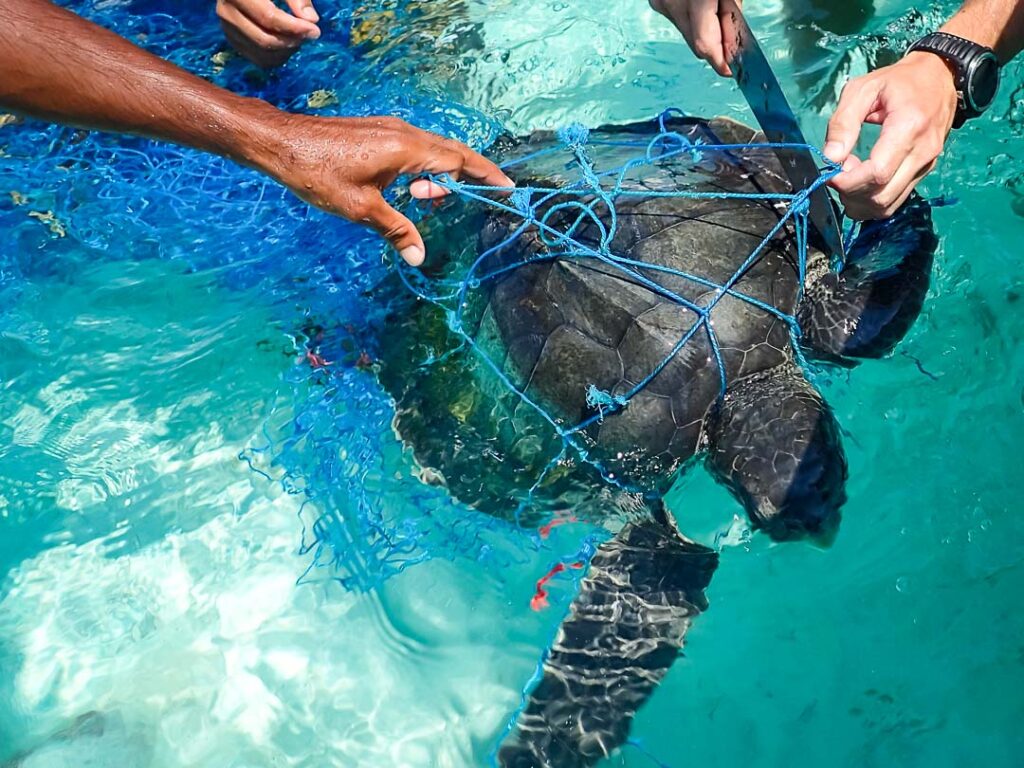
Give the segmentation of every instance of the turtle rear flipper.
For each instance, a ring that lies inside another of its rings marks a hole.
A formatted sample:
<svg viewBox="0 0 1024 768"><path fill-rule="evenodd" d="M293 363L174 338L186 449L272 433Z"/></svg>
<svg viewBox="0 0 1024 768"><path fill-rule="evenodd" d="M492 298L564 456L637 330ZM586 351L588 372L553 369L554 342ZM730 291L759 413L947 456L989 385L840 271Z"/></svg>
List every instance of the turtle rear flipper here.
<svg viewBox="0 0 1024 768"><path fill-rule="evenodd" d="M825 544L830 541L838 526L841 506L845 501L846 461L840 440L839 429L831 410L795 365L786 364L745 378L731 385L710 423L707 465L712 474L730 490L744 506L753 524L778 541L810 535Z"/></svg>
<svg viewBox="0 0 1024 768"><path fill-rule="evenodd" d="M865 224L849 251L848 262L839 273L828 271L807 286L797 317L802 333L802 343L814 354L833 361L848 358L877 358L889 353L905 335L919 314L929 286L930 273L937 240L933 229L929 203L915 195L892 217L887 220Z"/></svg>
<svg viewBox="0 0 1024 768"><path fill-rule="evenodd" d="M680 654L686 632L693 618L708 606L704 594L718 562L718 553L681 536L659 508L658 518L632 522L599 548L544 665L542 678L533 691L512 735L500 748L497 759L502 768L584 768L600 761L625 742L633 718Z"/></svg>

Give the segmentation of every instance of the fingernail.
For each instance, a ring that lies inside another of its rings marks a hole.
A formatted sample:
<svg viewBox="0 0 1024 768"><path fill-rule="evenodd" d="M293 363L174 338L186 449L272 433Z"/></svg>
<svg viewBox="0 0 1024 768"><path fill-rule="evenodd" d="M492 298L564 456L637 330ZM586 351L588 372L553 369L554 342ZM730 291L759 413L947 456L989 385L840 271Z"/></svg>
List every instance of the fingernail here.
<svg viewBox="0 0 1024 768"><path fill-rule="evenodd" d="M320 17L313 7L310 6L303 9L302 14L305 19L312 22L318 22Z"/></svg>
<svg viewBox="0 0 1024 768"><path fill-rule="evenodd" d="M419 246L408 246L400 251L401 257L409 264L413 266L417 266L423 262L424 258L424 252Z"/></svg>
<svg viewBox="0 0 1024 768"><path fill-rule="evenodd" d="M311 39L315 40L319 38L321 34L319 27L315 27L309 32L308 37Z"/></svg>
<svg viewBox="0 0 1024 768"><path fill-rule="evenodd" d="M842 165L842 171L849 171L855 164L852 157L845 160Z"/></svg>
<svg viewBox="0 0 1024 768"><path fill-rule="evenodd" d="M827 158L834 161L838 161L839 157L841 157L844 147L843 143L836 141L827 141L822 152Z"/></svg>

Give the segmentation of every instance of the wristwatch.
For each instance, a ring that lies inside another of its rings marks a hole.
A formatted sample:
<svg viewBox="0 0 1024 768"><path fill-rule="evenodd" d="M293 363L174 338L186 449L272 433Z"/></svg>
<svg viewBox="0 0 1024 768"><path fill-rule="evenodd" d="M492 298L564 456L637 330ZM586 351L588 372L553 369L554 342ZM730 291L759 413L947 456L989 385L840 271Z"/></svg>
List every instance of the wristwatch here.
<svg viewBox="0 0 1024 768"><path fill-rule="evenodd" d="M1000 64L993 50L972 41L944 32L935 32L922 38L909 47L907 53L922 51L933 53L946 61L953 68L958 104L953 127L958 129L968 119L981 115L994 101L1000 78Z"/></svg>

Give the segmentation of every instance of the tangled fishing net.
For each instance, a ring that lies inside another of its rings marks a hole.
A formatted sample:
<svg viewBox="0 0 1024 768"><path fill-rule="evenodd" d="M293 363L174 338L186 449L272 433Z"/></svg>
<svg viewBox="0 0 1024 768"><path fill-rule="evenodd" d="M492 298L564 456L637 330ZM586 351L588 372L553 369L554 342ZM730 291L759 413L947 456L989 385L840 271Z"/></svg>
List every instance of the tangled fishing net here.
<svg viewBox="0 0 1024 768"><path fill-rule="evenodd" d="M796 316L736 288L741 277L763 257L777 238L792 240L801 287L807 272L809 197L841 169L810 145L722 143L708 124L694 123L702 130L695 140L673 128L673 121L686 116L675 108L660 115L648 137L606 135L593 139L586 128L575 124L557 132L560 146L547 147L506 162L502 167L511 175L542 158L562 172L549 184L504 189L440 178L434 180L460 198L511 220L506 237L482 250L466 267L432 278L399 266L407 289L441 309L451 332L483 362L500 382L545 421L561 440L563 446L536 480L524 504L544 481L547 472L571 455L596 467L606 480L631 489L592 452L586 430L609 415L625 409L699 334L706 338L717 368L720 397L729 385L720 344L712 320L717 304L728 295L784 322L789 329L795 357L802 359L799 343L801 332ZM668 353L625 391L611 392L589 383L585 395L590 414L574 424L552 414L509 375L508 370L474 337L480 318L466 316L496 281L529 264L560 260L583 263L597 263L691 316L693 320ZM780 211L777 221L749 254L739 254L730 278L718 283L707 276L638 260L614 249L619 227L618 205L633 198L693 199L762 201ZM806 188L776 192L709 190L682 181L674 188L647 182L661 169L670 169L670 178L694 180L720 166L740 163L760 155L807 150L819 160L822 171ZM693 284L712 296L700 304L678 293L678 280ZM534 235L544 246L541 251L520 257L514 252L517 241ZM616 162L605 168L599 161L613 148ZM630 158L621 162L624 151Z"/></svg>
<svg viewBox="0 0 1024 768"><path fill-rule="evenodd" d="M138 139L126 139L25 122L0 128L4 162L0 170L6 194L0 204L0 218L9 246L0 259L0 292L10 306L25 283L18 277L59 264L62 249L85 248L98 259L166 259L192 271L213 271L232 289L260 292L273 307L286 352L296 359L262 431L241 459L303 501L303 549L310 557L309 577L336 578L351 588L366 589L429 557L461 558L508 563L507 524L463 507L440 488L421 484L392 431L393 406L371 373L375 342L364 332L364 319L375 311L371 290L386 275L378 239L359 228L313 210L258 174L200 153ZM412 289L445 308L451 331L475 346L463 325L462 304L497 277L490 258L529 228L538 232L556 258L597 260L679 304L695 321L674 352L702 333L718 352L709 318L715 304L699 307L666 289L661 277L684 278L759 306L799 331L793 318L736 290L732 280L716 286L699 275L656 273L613 252L616 201L638 193L632 182L660 163L724 156L743 148L708 139L694 144L671 129L667 112L656 135L635 147L635 158L624 165L601 167L590 156L602 146L577 125L562 132L563 147L544 151L563 154L576 177L557 187L522 188L505 197L483 187L438 179L460 197L519 218L519 227L502 243L480 254L466 273L444 285L431 285L404 271ZM150 50L228 87L258 96L286 109L350 115L389 113L480 146L492 142L499 130L494 120L409 90L400 49L368 66L343 35L301 53L301 63L263 80L224 53L223 42L205 7L170 15L142 3L127 7L101 2L80 2L73 9L140 42ZM581 435L589 423L625 407L671 358L666 358L629 392L614 393L592 386L587 396L594 413L580 424L563 424L537 408L564 444L553 465L570 453L591 462ZM786 207L777 229L793 232L802 265L806 258L806 199L836 170L828 165L810 188L770 197ZM356 28L352 3L325 11L325 23ZM582 242L576 235L586 223L604 230L597 247ZM758 250L737 259L736 276L758 259ZM358 78L365 87L339 90L337 81ZM656 194L683 197L699 194L680 188ZM511 174L532 158L523 156L506 166ZM32 257L44 247L53 255L43 261ZM554 224L571 212L569 227Z"/></svg>

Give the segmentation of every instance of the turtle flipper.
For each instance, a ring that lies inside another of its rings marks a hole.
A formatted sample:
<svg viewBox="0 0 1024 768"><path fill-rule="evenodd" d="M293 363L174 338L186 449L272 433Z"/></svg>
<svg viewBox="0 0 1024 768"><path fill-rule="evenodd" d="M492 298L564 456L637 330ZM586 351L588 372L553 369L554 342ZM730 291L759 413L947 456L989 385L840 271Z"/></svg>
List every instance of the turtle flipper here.
<svg viewBox="0 0 1024 768"><path fill-rule="evenodd" d="M753 524L778 541L810 535L824 542L829 541L837 528L845 495L847 467L837 424L831 410L794 364L786 364L747 377L731 385L710 423L707 465L716 478L730 489L746 509Z"/></svg>
<svg viewBox="0 0 1024 768"><path fill-rule="evenodd" d="M597 763L625 741L634 715L660 682L679 653L691 620L707 606L704 592L717 565L717 553L683 537L663 515L628 524L616 537L599 547L588 572L544 664L543 677L531 693L514 731L498 752L498 761L502 768L583 768Z"/></svg>
<svg viewBox="0 0 1024 768"><path fill-rule="evenodd" d="M802 342L810 351L827 359L858 358L876 358L889 353L904 336L918 316L928 289L931 268L937 241L932 224L929 203L915 195L890 219L864 225L859 236L850 249L846 266L838 273L828 271L808 286L798 311L797 318L803 333Z"/></svg>

